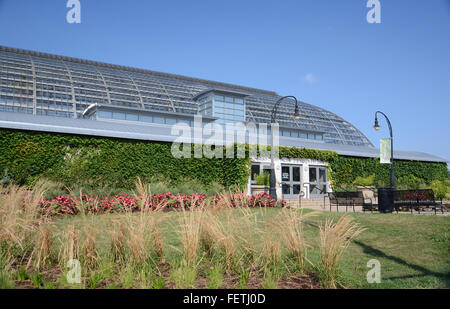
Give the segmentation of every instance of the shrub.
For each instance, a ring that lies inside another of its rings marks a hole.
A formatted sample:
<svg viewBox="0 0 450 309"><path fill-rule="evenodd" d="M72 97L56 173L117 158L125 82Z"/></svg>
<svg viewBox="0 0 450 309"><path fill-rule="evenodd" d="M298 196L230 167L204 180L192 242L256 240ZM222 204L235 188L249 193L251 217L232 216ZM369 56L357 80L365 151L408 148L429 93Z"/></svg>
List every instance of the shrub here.
<svg viewBox="0 0 450 309"><path fill-rule="evenodd" d="M450 181L446 180L442 181L436 180L432 182L430 186L433 191L436 198L442 200L446 199L448 193L450 193Z"/></svg>
<svg viewBox="0 0 450 309"><path fill-rule="evenodd" d="M263 174L256 175L255 178L256 184L259 185L269 186L270 180L270 174L268 173L261 173Z"/></svg>
<svg viewBox="0 0 450 309"><path fill-rule="evenodd" d="M364 177L358 176L353 183L355 185L359 186L363 186L367 187L372 186L374 185L375 177L375 175L373 174L366 177Z"/></svg>
<svg viewBox="0 0 450 309"><path fill-rule="evenodd" d="M407 189L416 190L418 189L425 184L425 180L420 178L413 175L409 175L407 176L399 177L397 183L399 188Z"/></svg>

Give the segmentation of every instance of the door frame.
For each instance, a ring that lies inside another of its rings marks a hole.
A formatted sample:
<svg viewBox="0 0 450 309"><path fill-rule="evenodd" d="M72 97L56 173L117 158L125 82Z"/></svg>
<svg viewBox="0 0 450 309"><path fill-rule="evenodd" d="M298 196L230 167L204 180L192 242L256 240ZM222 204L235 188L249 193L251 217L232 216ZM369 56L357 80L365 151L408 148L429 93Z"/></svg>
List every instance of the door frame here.
<svg viewBox="0 0 450 309"><path fill-rule="evenodd" d="M289 199L299 198L298 197L302 191L303 178L302 177L303 172L302 169L303 165L302 164L298 164L286 163L288 164L281 163L280 176L281 182L281 186L282 198ZM288 167L289 169L289 180L283 180L283 168L285 168ZM294 171L293 173L294 168L298 168L299 176L299 180L294 180ZM284 194L283 191L283 186L287 184L288 186L289 184L289 194ZM298 193L294 193L294 186L298 186Z"/></svg>

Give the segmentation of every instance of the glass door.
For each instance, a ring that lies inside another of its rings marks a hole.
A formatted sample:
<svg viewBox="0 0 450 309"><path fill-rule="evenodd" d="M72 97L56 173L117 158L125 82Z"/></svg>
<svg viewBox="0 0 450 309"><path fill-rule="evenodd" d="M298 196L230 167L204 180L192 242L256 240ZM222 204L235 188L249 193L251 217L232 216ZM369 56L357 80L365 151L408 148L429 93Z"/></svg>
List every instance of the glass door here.
<svg viewBox="0 0 450 309"><path fill-rule="evenodd" d="M311 166L309 169L310 197L320 197L326 194L327 194L327 176L326 167L315 167Z"/></svg>
<svg viewBox="0 0 450 309"><path fill-rule="evenodd" d="M297 198L301 191L301 166L297 165L281 165L281 178L282 192L283 198Z"/></svg>

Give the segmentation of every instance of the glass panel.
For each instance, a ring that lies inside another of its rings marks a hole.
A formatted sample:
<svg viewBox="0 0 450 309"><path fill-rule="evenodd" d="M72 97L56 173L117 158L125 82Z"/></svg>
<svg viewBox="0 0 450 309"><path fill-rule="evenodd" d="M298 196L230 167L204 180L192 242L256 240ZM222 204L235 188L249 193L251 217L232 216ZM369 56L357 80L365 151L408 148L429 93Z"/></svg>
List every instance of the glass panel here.
<svg viewBox="0 0 450 309"><path fill-rule="evenodd" d="M295 184L294 186L293 184L293 194L300 194L300 186L299 184Z"/></svg>
<svg viewBox="0 0 450 309"><path fill-rule="evenodd" d="M138 121L138 116L137 114L127 113L126 116L126 120L137 121Z"/></svg>
<svg viewBox="0 0 450 309"><path fill-rule="evenodd" d="M106 118L111 119L112 117L112 112L100 111L98 113L98 117L101 118Z"/></svg>
<svg viewBox="0 0 450 309"><path fill-rule="evenodd" d="M309 182L317 182L317 169L314 167L309 169Z"/></svg>
<svg viewBox="0 0 450 309"><path fill-rule="evenodd" d="M223 96L215 95L214 98L216 101L224 101L224 97Z"/></svg>
<svg viewBox="0 0 450 309"><path fill-rule="evenodd" d="M290 170L288 166L283 166L282 169L282 181L289 181L290 179Z"/></svg>
<svg viewBox="0 0 450 309"><path fill-rule="evenodd" d="M294 166L293 169L293 181L300 181L300 167Z"/></svg>
<svg viewBox="0 0 450 309"><path fill-rule="evenodd" d="M176 119L172 118L166 118L165 121L165 123L171 125L176 124Z"/></svg>
<svg viewBox="0 0 450 309"><path fill-rule="evenodd" d="M140 115L139 118L140 121L147 122L153 122L153 117L151 116Z"/></svg>
<svg viewBox="0 0 450 309"><path fill-rule="evenodd" d="M234 101L232 97L225 97L225 102L233 103Z"/></svg>
<svg viewBox="0 0 450 309"><path fill-rule="evenodd" d="M322 182L326 182L326 172L325 168L319 168L319 181Z"/></svg>
<svg viewBox="0 0 450 309"><path fill-rule="evenodd" d="M164 124L165 122L163 117L161 117L155 116L153 119L155 123Z"/></svg>
<svg viewBox="0 0 450 309"><path fill-rule="evenodd" d="M244 103L243 99L239 98L235 98L235 103L242 104Z"/></svg>
<svg viewBox="0 0 450 309"><path fill-rule="evenodd" d="M260 166L259 164L257 165L252 165L251 168L251 180L255 180L255 175L258 175L260 172Z"/></svg>
<svg viewBox="0 0 450 309"><path fill-rule="evenodd" d="M314 194L315 195L320 194L320 192L317 186L318 185L310 185L310 194Z"/></svg>
<svg viewBox="0 0 450 309"><path fill-rule="evenodd" d="M290 193L290 186L287 184L282 184L282 194L284 194L289 195Z"/></svg>
<svg viewBox="0 0 450 309"><path fill-rule="evenodd" d="M118 112L114 112L113 115L113 117L114 119L125 120L125 113Z"/></svg>

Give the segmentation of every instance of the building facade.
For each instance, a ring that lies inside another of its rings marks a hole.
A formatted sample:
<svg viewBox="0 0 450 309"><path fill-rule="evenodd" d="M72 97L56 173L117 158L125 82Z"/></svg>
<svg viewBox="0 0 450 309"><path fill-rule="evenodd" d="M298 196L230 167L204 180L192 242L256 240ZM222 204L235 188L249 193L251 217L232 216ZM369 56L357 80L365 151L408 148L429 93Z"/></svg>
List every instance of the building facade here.
<svg viewBox="0 0 450 309"><path fill-rule="evenodd" d="M0 47L0 128L86 135L154 141L174 142L177 138L172 129L175 124L185 124L193 128L195 117L201 116L203 125L248 124L264 125L269 123L273 106L281 96L275 92L182 76L127 67L4 47ZM346 120L329 111L304 102L299 102L300 119L294 121L294 101L286 99L278 113L277 120L279 124L279 145L286 146L336 151L339 155L375 158L379 156L379 152L362 132ZM327 162L323 162L304 159L279 159L275 162L279 196L294 198L301 193L306 197L320 197L330 189L326 171ZM419 152L395 151L395 159L437 162L446 162L445 159ZM270 158L254 157L249 185L254 182L254 175L269 170ZM251 135L247 134L245 142L252 143Z"/></svg>

